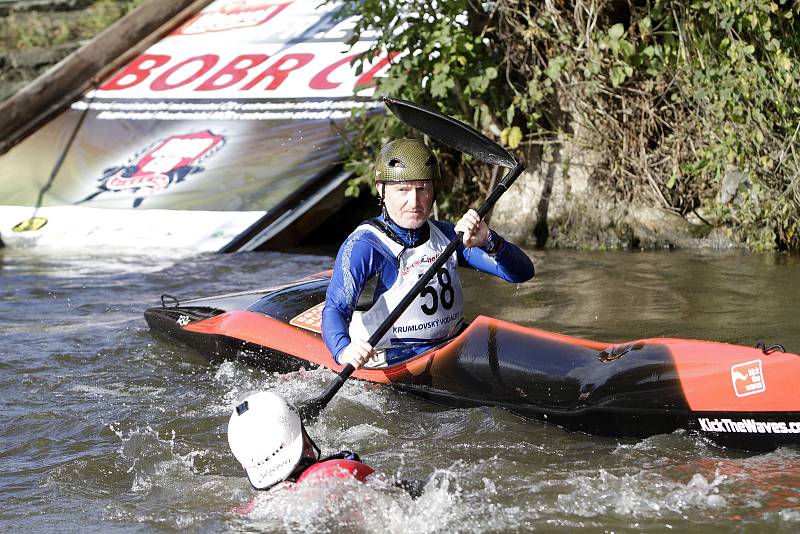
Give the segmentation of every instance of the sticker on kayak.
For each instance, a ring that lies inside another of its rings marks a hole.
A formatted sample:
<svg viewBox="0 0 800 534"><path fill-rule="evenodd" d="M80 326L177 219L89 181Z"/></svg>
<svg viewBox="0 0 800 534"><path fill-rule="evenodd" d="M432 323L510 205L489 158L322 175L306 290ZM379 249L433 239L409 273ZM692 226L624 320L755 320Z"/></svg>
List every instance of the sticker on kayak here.
<svg viewBox="0 0 800 534"><path fill-rule="evenodd" d="M736 420L728 418L698 418L698 422L702 431L722 433L740 433L779 434L790 433L795 434L800 433L800 422L784 421L757 421L753 419L746 419Z"/></svg>
<svg viewBox="0 0 800 534"><path fill-rule="evenodd" d="M734 390L737 397L742 397L764 392L766 389L762 367L762 361L759 359L731 366L731 376Z"/></svg>
<svg viewBox="0 0 800 534"><path fill-rule="evenodd" d="M290 322L291 325L317 333L321 333L322 312L324 307L325 302L323 302L305 311L293 318Z"/></svg>

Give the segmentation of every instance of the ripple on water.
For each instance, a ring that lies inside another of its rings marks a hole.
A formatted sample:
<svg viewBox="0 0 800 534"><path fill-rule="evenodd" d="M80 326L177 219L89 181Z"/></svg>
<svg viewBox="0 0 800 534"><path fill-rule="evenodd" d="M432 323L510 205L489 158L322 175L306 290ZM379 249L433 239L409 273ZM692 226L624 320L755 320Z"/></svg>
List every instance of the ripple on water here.
<svg viewBox="0 0 800 534"><path fill-rule="evenodd" d="M672 481L657 472L643 471L638 473L615 475L602 469L593 475L578 475L567 481L571 488L570 492L560 494L557 500L559 511L586 517L614 514L622 517L645 518L680 518L689 509L697 509L710 510L724 508L727 500L720 493L720 486L726 480L726 476L718 476L710 480L697 473L685 484Z"/></svg>
<svg viewBox="0 0 800 534"><path fill-rule="evenodd" d="M277 375L232 362L210 365L204 356L149 333L141 314L165 292L186 298L274 285L330 267L331 257L265 253L165 258L60 258L0 252L0 331L4 335L0 371L0 413L5 416L0 433L0 524L6 530L124 532L169 531L463 532L594 531L707 530L797 531L800 520L800 454L787 448L759 456L719 450L684 432L638 440L617 440L572 433L491 408L448 410L386 388L350 380L308 431L327 455L345 448L354 450L386 477L363 485L310 486L271 502L261 502L253 518L231 513L255 494L226 444L227 419L236 402L249 392L271 388L294 403L317 396L335 375L320 369ZM483 313L558 332L606 338L631 339L660 332L749 343L756 334L797 347L797 261L790 256L766 265L759 255L602 254L537 250L538 280L518 287L465 272L467 314ZM424 494L416 501L386 481L399 478L428 482ZM491 290L470 293L468 284L479 283Z"/></svg>

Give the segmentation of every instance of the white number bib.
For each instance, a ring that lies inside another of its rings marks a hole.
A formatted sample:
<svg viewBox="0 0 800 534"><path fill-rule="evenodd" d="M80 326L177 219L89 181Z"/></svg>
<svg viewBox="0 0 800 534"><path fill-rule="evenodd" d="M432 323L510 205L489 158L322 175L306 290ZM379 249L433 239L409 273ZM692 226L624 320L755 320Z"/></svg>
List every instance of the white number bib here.
<svg viewBox="0 0 800 534"><path fill-rule="evenodd" d="M457 333L463 322L463 302L461 285L457 272L457 258L454 253L375 347L380 349L411 344L429 344L448 339ZM416 282L435 261L449 244L449 239L434 225L426 221L430 229L430 239L416 248L404 248L375 227L365 224L358 227L357 231L368 230L380 238L396 257L402 253L399 259L399 272L394 284L385 291L367 312L355 312L349 328L350 339L368 340L370 336L405 296Z"/></svg>

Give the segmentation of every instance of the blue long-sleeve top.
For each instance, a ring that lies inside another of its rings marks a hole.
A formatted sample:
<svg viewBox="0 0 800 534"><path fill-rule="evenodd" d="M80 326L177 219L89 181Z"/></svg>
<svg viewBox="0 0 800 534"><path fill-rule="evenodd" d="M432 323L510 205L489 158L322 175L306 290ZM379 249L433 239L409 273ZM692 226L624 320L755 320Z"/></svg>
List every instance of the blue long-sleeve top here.
<svg viewBox="0 0 800 534"><path fill-rule="evenodd" d="M337 363L339 354L351 342L348 327L362 291L368 281L374 276L378 277L373 303L395 282L398 274L396 259L390 250L370 230L355 231L347 238L338 251L331 281L327 291L322 320L322 337ZM459 246L457 250L459 265L468 265L478 270L501 278L511 283L522 283L534 277L534 264L523 251L491 230L485 248ZM382 215L377 219L387 227L408 247L417 246L428 239L429 230L426 224L418 229L408 229L398 226L389 218ZM387 350L387 362L394 363L429 350L434 345L413 345L415 346ZM452 222L430 220L451 240L457 236ZM489 253L484 248L494 251Z"/></svg>

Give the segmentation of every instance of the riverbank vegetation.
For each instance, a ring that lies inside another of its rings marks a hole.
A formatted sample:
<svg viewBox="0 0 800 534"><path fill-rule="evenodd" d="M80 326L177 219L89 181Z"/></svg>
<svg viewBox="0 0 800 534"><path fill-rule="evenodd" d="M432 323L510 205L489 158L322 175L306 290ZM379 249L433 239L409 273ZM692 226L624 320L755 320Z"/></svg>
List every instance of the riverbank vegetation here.
<svg viewBox="0 0 800 534"><path fill-rule="evenodd" d="M89 39L107 27L112 23L142 3L145 0L85 0L81 2L62 3L62 9L46 10L23 9L27 3L19 2L21 10L10 9L0 20L0 52L18 51L24 49L36 47L49 47L70 42Z"/></svg>
<svg viewBox="0 0 800 534"><path fill-rule="evenodd" d="M789 0L590 1L586 0L496 1L452 0L435 4L414 0L367 0L346 3L346 12L361 15L355 34L378 31L378 49L403 51L386 77L378 81L377 93L412 100L454 116L477 127L531 161L547 157L567 139L587 155L577 164L590 166L591 187L611 192L618 200L661 208L691 220L702 234L718 227L753 249L800 250L800 17L800 3ZM490 170L445 152L441 162L454 183L440 199L440 207L452 216L485 196L495 177ZM351 194L367 181L374 152L388 139L407 132L390 116L374 116L356 121L358 132L350 148L348 165L362 176L351 184ZM561 159L566 168L577 162Z"/></svg>
<svg viewBox="0 0 800 534"><path fill-rule="evenodd" d="M7 98L26 83L32 80L42 72L65 57L86 41L141 4L145 0L74 0L6 2L0 12L0 100Z"/></svg>

